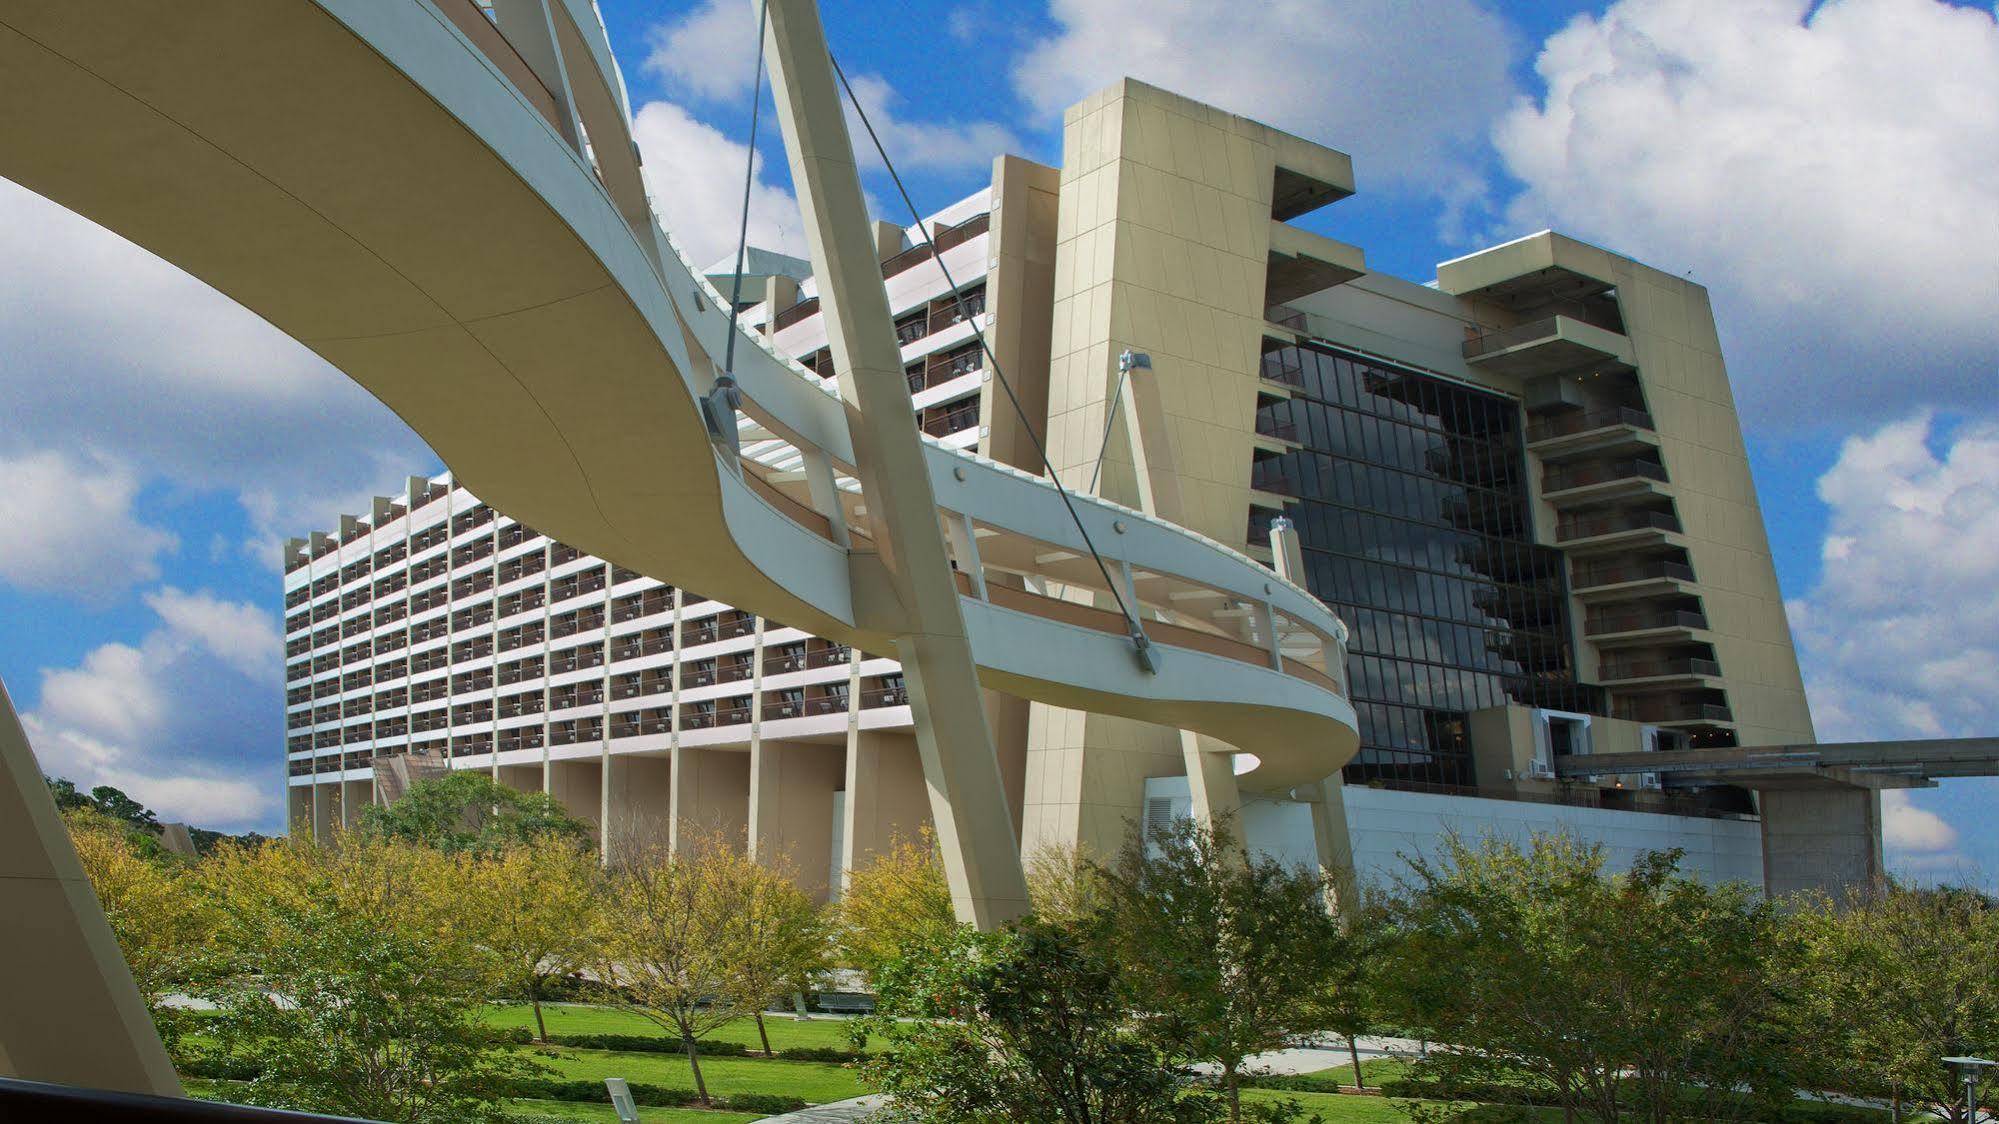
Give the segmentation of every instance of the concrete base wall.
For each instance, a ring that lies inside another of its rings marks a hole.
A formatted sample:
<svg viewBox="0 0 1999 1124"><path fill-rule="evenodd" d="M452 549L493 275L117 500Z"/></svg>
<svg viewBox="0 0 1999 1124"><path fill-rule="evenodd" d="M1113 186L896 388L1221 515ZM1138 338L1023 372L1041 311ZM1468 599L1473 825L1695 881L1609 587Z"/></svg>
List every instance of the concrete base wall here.
<svg viewBox="0 0 1999 1124"><path fill-rule="evenodd" d="M758 861L786 871L817 902L827 900L835 831L833 794L844 782L845 754L841 746L764 740L752 751L749 842Z"/></svg>
<svg viewBox="0 0 1999 1124"><path fill-rule="evenodd" d="M750 788L750 755L745 748L727 749L682 747L675 755L671 799L675 848L685 847L692 841L713 838L738 849L746 845Z"/></svg>
<svg viewBox="0 0 1999 1124"><path fill-rule="evenodd" d="M1873 887L1884 875L1881 837L1881 805L1879 792L1855 788L1798 790L1766 790L1759 794L1762 828L1762 852L1765 880L1772 898L1804 892L1821 892L1838 898L1853 888Z"/></svg>
<svg viewBox="0 0 1999 1124"><path fill-rule="evenodd" d="M601 840L602 767L597 759L554 761L550 763L549 792L569 813L589 825L593 839Z"/></svg>
<svg viewBox="0 0 1999 1124"><path fill-rule="evenodd" d="M614 755L610 760L608 848L614 859L621 851L633 850L644 853L668 846L671 835L671 761L665 756Z"/></svg>
<svg viewBox="0 0 1999 1124"><path fill-rule="evenodd" d="M850 871L866 868L874 855L888 848L894 840L916 841L923 829L931 825L930 798L914 736L900 733L863 730L855 737L853 758L846 765L842 869Z"/></svg>

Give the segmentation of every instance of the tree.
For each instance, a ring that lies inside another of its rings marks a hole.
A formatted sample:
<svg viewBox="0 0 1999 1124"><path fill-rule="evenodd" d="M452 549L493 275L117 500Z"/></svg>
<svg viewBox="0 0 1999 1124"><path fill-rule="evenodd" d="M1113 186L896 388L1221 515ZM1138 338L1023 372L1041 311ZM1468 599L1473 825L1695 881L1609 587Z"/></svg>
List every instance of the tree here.
<svg viewBox="0 0 1999 1124"><path fill-rule="evenodd" d="M421 843L447 852L468 851L486 853L552 836L587 842L590 827L567 812L553 797L545 793L525 793L500 784L487 775L471 770L457 770L443 776L416 781L394 804L369 806L361 812L360 833L375 838Z"/></svg>
<svg viewBox="0 0 1999 1124"><path fill-rule="evenodd" d="M535 1067L497 1045L477 1019L486 964L468 940L451 936L450 904L434 900L451 883L452 862L432 849L407 844L355 842L335 850L279 843L253 848L226 845L208 885L229 895L219 916L218 938L260 976L212 989L221 1014L212 1025L220 1046L258 1071L244 1095L255 1103L414 1124L501 1117L502 1098L512 1083Z"/></svg>
<svg viewBox="0 0 1999 1124"><path fill-rule="evenodd" d="M597 927L595 916L601 904L602 873L594 855L567 836L552 836L499 849L478 857L462 857L458 905L468 932L492 956L502 993L522 998L532 1006L538 1041L548 1040L540 999L549 980L573 973L590 961Z"/></svg>
<svg viewBox="0 0 1999 1124"><path fill-rule="evenodd" d="M1792 1092L1768 960L1776 918L1760 894L1742 885L1712 886L1677 874L1678 851L1641 853L1628 874L1607 878L1601 846L1583 846L1564 836L1536 836L1527 848L1488 838L1475 847L1447 838L1442 858L1411 860L1412 874L1390 908L1396 938L1379 977L1396 1019L1451 1047L1429 1053L1412 1066L1412 1079L1446 1097L1489 1082L1538 1085L1565 1113L1599 1120L1762 1119Z"/></svg>
<svg viewBox="0 0 1999 1124"><path fill-rule="evenodd" d="M1064 926L1076 926L1096 913L1103 906L1100 868L1080 846L1049 844L1036 850L1025 863L1025 874L1034 915L1043 921Z"/></svg>
<svg viewBox="0 0 1999 1124"><path fill-rule="evenodd" d="M785 861L762 862L731 853L716 857L715 908L720 911L725 944L730 951L728 964L729 990L754 1016L765 1056L775 1056L762 1018L765 1009L791 995L806 990L812 977L826 967L829 931L820 911L796 883Z"/></svg>
<svg viewBox="0 0 1999 1124"><path fill-rule="evenodd" d="M878 967L897 957L905 946L932 943L942 939L957 927L956 915L933 835L926 827L915 840L898 837L865 868L849 872L837 912L839 951L843 966L859 970L871 980Z"/></svg>
<svg viewBox="0 0 1999 1124"><path fill-rule="evenodd" d="M1970 1120L1960 1087L1939 1059L1947 1055L1999 1056L1999 906L1982 894L1962 888L1915 889L1890 886L1839 905L1822 898L1804 903L1791 920L1788 982L1800 996L1800 1035L1820 1045L1809 1054L1821 1067L1815 1076L1844 1091L1915 1100L1931 1105L1951 1124Z"/></svg>
<svg viewBox="0 0 1999 1124"><path fill-rule="evenodd" d="M1323 1026L1319 996L1328 991L1344 955L1338 925L1326 909L1326 888L1320 876L1238 850L1225 825L1209 827L1185 820L1146 839L1134 833L1112 866L1101 871L1105 936L1119 961L1142 1026L1168 1056L1217 1065L1230 1121L1241 1120L1241 1068L1247 1057L1284 1046Z"/></svg>
<svg viewBox="0 0 1999 1124"><path fill-rule="evenodd" d="M676 853L657 846L636 848L626 863L610 873L597 948L597 975L608 987L614 1003L677 1035L689 1060L698 1096L704 1105L711 1104L699 1060L699 1039L740 1017L743 1005L732 970L724 891L731 866L739 860L721 839L686 844Z"/></svg>
<svg viewBox="0 0 1999 1124"><path fill-rule="evenodd" d="M93 802L72 803L64 817L79 860L101 904L140 993L151 1010L155 1024L170 1047L178 1043L179 1013L162 1002L170 993L203 979L208 922L202 900L191 892L180 866L162 852L153 837L95 810Z"/></svg>
<svg viewBox="0 0 1999 1124"><path fill-rule="evenodd" d="M1179 1075L1130 1025L1116 962L1073 929L1031 919L994 934L956 925L934 944L905 946L904 952L878 966L876 1012L853 1026L855 1036L877 1039L883 1046L863 1064L863 1077L893 1097L888 1120L947 1120L981 1124L1021 1121L1059 1121L1068 1124L1145 1124L1212 1120L1215 1104L1209 1097L1181 1097Z"/></svg>
<svg viewBox="0 0 1999 1124"><path fill-rule="evenodd" d="M1320 995L1321 1011L1318 1022L1344 1039L1347 1047L1356 1089L1366 1089L1365 1076L1358 1050L1357 1037L1376 1028L1381 1018L1378 973L1392 938L1384 904L1376 896L1374 900L1365 897L1339 919L1342 931L1342 952L1328 991Z"/></svg>
<svg viewBox="0 0 1999 1124"><path fill-rule="evenodd" d="M139 830L157 834L159 825L153 812L116 787L105 785L95 786L87 796L77 789L75 783L63 778L45 778L59 811L68 811L80 808L91 809L109 818L121 821Z"/></svg>

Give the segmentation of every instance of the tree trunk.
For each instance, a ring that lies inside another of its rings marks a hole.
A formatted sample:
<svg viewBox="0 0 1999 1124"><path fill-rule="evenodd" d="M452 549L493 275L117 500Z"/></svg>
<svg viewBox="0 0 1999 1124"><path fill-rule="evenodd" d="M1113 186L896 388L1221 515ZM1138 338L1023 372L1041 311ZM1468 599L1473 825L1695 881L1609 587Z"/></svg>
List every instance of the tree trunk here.
<svg viewBox="0 0 1999 1124"><path fill-rule="evenodd" d="M1901 1083L1897 1081L1892 1084L1890 1112L1891 1110L1891 1124L1902 1124L1903 1112Z"/></svg>
<svg viewBox="0 0 1999 1124"><path fill-rule="evenodd" d="M775 1056L766 1030L763 1012L759 1010L754 1016L762 1044L764 1054L768 1059Z"/></svg>
<svg viewBox="0 0 1999 1124"><path fill-rule="evenodd" d="M1362 1090L1366 1088L1363 1075L1361 1060L1358 1054L1356 1038L1351 1034L1347 1034L1346 1039L1349 1049L1352 1066L1354 1072L1356 1089Z"/></svg>
<svg viewBox="0 0 1999 1124"><path fill-rule="evenodd" d="M530 1001L534 1016L537 1032L537 1041L546 1044L548 1040L542 1008L539 998L539 977L531 977L528 986Z"/></svg>
<svg viewBox="0 0 1999 1124"><path fill-rule="evenodd" d="M1230 1062L1223 1065L1223 1080L1227 1098L1230 1124L1241 1124L1241 1107L1239 1093L1239 1081L1237 1071L1238 1062Z"/></svg>
<svg viewBox="0 0 1999 1124"><path fill-rule="evenodd" d="M704 1107L712 1107L712 1102L706 1088L698 1057L698 1048L695 1039L683 1029L683 1046L690 1064L698 1098Z"/></svg>

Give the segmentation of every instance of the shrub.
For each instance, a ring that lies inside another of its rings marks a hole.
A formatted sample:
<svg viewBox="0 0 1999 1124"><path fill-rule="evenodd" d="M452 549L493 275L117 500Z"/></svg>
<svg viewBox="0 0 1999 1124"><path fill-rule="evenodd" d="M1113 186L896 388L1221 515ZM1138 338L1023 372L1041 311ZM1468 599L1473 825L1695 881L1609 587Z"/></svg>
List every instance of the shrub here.
<svg viewBox="0 0 1999 1124"><path fill-rule="evenodd" d="M684 1052L684 1045L677 1039L664 1036L613 1034L570 1034L549 1036L550 1044L576 1048L633 1052L679 1054ZM699 1048L702 1055L708 1057L748 1057L751 1052L746 1044L726 1041L703 1041Z"/></svg>
<svg viewBox="0 0 1999 1124"><path fill-rule="evenodd" d="M796 1111L806 1107L807 1102L797 1097L760 1093L740 1093L716 1099L716 1106L723 1109L772 1115Z"/></svg>
<svg viewBox="0 0 1999 1124"><path fill-rule="evenodd" d="M866 1056L858 1051L829 1047L793 1047L778 1050L776 1056L783 1060L850 1064L861 1060Z"/></svg>

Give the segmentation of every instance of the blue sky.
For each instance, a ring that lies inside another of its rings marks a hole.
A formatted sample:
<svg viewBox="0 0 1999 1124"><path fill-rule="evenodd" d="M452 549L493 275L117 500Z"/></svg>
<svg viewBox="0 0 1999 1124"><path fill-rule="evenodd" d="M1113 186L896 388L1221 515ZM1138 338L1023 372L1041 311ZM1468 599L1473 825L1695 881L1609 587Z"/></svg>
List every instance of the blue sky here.
<svg viewBox="0 0 1999 1124"><path fill-rule="evenodd" d="M1711 289L1822 739L1999 733L1999 158L1999 26L1991 7L1924 0L1633 0L1496 4L1473 0L1297 0L1268 7L1148 0L973 0L890 5L827 0L828 35L926 210L982 186L999 150L1059 163L1061 106L1127 73L1352 152L1361 191L1307 224L1365 249L1372 267L1423 282L1441 259L1551 226L1695 279ZM227 827L278 826L281 759L276 544L439 464L391 415L315 358L200 284L75 217L0 180L0 481L0 671L49 766L86 782L117 782L171 815ZM752 18L741 0L681 4L602 1L631 89L651 190L671 230L703 261L731 250L746 149ZM1889 800L1890 863L1907 874L1999 879L1999 781L1968 781ZM766 115L752 215L753 241L797 252L803 243L778 141ZM879 168L867 184L886 218L906 220Z"/></svg>

